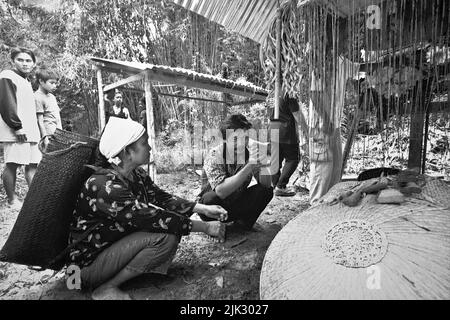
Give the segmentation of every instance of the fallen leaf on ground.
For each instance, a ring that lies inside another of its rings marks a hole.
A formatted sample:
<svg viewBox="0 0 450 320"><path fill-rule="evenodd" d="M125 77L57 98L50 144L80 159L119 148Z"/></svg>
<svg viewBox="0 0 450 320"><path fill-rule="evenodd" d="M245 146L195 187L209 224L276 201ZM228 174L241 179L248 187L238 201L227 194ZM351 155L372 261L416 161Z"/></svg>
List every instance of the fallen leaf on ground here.
<svg viewBox="0 0 450 320"><path fill-rule="evenodd" d="M215 278L216 282L217 285L221 288L223 288L224 283L224 279L223 276L220 276Z"/></svg>

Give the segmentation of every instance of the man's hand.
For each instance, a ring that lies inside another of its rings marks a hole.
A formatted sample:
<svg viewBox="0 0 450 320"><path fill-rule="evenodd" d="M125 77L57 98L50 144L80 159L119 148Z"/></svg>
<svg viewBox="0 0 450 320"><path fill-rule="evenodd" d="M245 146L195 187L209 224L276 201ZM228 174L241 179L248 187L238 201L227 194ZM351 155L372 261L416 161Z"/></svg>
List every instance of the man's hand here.
<svg viewBox="0 0 450 320"><path fill-rule="evenodd" d="M210 222L206 222L207 226L206 227L206 231L205 233L210 236L217 238L222 244L225 240L226 225L218 221L212 221Z"/></svg>
<svg viewBox="0 0 450 320"><path fill-rule="evenodd" d="M215 219L222 221L226 221L228 218L228 212L222 207L218 205L212 205L196 204L195 208L194 206L194 211L198 213L204 214L206 216L210 218Z"/></svg>
<svg viewBox="0 0 450 320"><path fill-rule="evenodd" d="M23 129L18 129L20 130L16 130L15 133L16 136L18 141L21 142L25 142L27 141L27 137Z"/></svg>

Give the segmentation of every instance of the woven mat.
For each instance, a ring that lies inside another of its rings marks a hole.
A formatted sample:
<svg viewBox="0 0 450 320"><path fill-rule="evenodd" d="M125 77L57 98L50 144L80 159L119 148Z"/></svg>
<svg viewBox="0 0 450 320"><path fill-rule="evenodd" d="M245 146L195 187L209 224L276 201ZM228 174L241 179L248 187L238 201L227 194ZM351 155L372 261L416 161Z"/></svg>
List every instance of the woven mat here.
<svg viewBox="0 0 450 320"><path fill-rule="evenodd" d="M359 206L351 208L339 203L335 205L322 204L309 209L290 222L280 231L271 244L264 259L260 281L260 295L262 299L450 299L450 211L424 200L411 198L401 205L377 204L375 195L367 195ZM335 190L350 187L346 184L336 186Z"/></svg>

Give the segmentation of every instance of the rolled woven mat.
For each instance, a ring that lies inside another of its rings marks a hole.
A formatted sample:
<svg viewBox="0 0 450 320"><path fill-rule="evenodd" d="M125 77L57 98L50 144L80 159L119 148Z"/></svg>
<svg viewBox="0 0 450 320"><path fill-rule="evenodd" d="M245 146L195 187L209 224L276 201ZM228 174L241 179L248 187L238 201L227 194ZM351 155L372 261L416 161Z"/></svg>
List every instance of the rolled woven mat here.
<svg viewBox="0 0 450 320"><path fill-rule="evenodd" d="M347 181L336 184L332 187L324 196L320 198L317 204L328 203L332 201L341 195L343 192L351 190L355 188L361 184L363 182L357 181Z"/></svg>
<svg viewBox="0 0 450 320"><path fill-rule="evenodd" d="M62 260L50 264L67 246L70 221L77 197L83 183L88 177L90 171L83 166L94 161L95 150L97 149L98 141L75 133L59 130L51 137L49 144L38 167L20 212L13 228L5 244L0 253L0 261L10 262L59 270L66 261Z"/></svg>
<svg viewBox="0 0 450 320"><path fill-rule="evenodd" d="M262 299L450 299L450 211L424 200L407 197L406 202L400 205L376 204L376 195L367 195L358 207L348 207L340 203L334 205L322 204L309 209L288 223L277 235L269 247L263 263L260 280L260 295Z"/></svg>

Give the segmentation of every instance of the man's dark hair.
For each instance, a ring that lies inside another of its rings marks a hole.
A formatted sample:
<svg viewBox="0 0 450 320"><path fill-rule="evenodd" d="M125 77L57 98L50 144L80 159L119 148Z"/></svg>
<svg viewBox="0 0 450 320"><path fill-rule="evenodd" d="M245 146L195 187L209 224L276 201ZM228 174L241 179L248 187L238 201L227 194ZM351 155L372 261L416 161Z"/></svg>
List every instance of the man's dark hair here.
<svg viewBox="0 0 450 320"><path fill-rule="evenodd" d="M240 129L247 130L251 128L252 128L252 124L248 121L244 115L240 114L231 114L233 115L229 115L220 125L219 128L222 134L223 139L226 139L226 131L229 129L233 129L235 130Z"/></svg>
<svg viewBox="0 0 450 320"><path fill-rule="evenodd" d="M51 79L58 80L59 78L57 73L53 71L46 68L40 68L36 73L36 77L37 81L43 80L41 81L45 82Z"/></svg>
<svg viewBox="0 0 450 320"><path fill-rule="evenodd" d="M36 62L36 58L34 52L28 49L20 47L16 47L12 49L11 50L11 55L10 53L11 60L14 60L17 55L21 53L24 53L29 54L35 64Z"/></svg>

